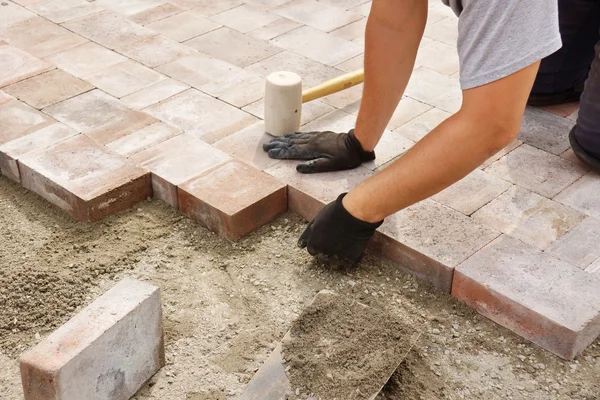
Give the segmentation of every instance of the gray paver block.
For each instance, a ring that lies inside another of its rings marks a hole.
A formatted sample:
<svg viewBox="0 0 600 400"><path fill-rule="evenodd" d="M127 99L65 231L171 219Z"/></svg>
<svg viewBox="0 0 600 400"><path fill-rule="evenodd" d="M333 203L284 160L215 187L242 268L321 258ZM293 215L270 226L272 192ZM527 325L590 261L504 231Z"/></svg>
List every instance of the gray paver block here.
<svg viewBox="0 0 600 400"><path fill-rule="evenodd" d="M128 278L120 282L34 347L20 357L21 376L26 400L127 400L154 374L165 364L161 299L159 288L147 283Z"/></svg>

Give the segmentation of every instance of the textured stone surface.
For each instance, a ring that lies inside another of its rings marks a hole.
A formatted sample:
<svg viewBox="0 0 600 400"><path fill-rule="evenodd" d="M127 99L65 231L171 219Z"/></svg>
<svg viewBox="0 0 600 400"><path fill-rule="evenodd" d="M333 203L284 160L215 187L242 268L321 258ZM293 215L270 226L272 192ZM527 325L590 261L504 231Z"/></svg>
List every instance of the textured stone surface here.
<svg viewBox="0 0 600 400"><path fill-rule="evenodd" d="M20 182L20 174L17 161L21 157L27 154L43 149L70 137L77 135L77 132L63 124L57 123L45 127L26 135L6 143L0 146L0 170L3 175L17 182Z"/></svg>
<svg viewBox="0 0 600 400"><path fill-rule="evenodd" d="M30 107L23 103L16 100L11 100L0 106L0 144L3 144L51 124L55 121L50 117Z"/></svg>
<svg viewBox="0 0 600 400"><path fill-rule="evenodd" d="M233 241L237 240L267 223L287 210L287 198L286 185L266 174L238 161L230 161L211 170L179 186L178 192L179 198L179 209L185 214L221 236Z"/></svg>
<svg viewBox="0 0 600 400"><path fill-rule="evenodd" d="M127 157L140 152L167 140L181 133L182 132L178 129L161 122L158 122L133 132L105 145L115 153Z"/></svg>
<svg viewBox="0 0 600 400"><path fill-rule="evenodd" d="M51 105L75 96L94 88L92 85L69 74L59 69L55 69L50 71L13 84L4 88L6 92L35 108L39 109L47 107Z"/></svg>
<svg viewBox="0 0 600 400"><path fill-rule="evenodd" d="M145 25L161 20L179 13L183 12L184 10L177 6L169 3L167 3L145 10L129 16L132 21L141 25Z"/></svg>
<svg viewBox="0 0 600 400"><path fill-rule="evenodd" d="M487 317L563 358L572 359L593 341L600 333L600 278L585 272L549 255L539 252L534 248L508 236L502 236L456 268L452 294Z"/></svg>
<svg viewBox="0 0 600 400"><path fill-rule="evenodd" d="M344 9L329 5L325 3L314 0L297 0L285 4L275 9L274 12L284 17L312 27L320 30L324 32L329 32L363 18L360 14L346 11Z"/></svg>
<svg viewBox="0 0 600 400"><path fill-rule="evenodd" d="M572 208L586 214L600 219L600 196L598 195L600 192L600 175L594 172L590 172L579 180L567 188L557 196L556 195L555 200Z"/></svg>
<svg viewBox="0 0 600 400"><path fill-rule="evenodd" d="M2 45L0 48L0 87L6 86L19 81L44 72L52 68L52 66L46 62L35 57L26 52L9 45Z"/></svg>
<svg viewBox="0 0 600 400"><path fill-rule="evenodd" d="M128 16L147 11L166 2L165 0L131 0L127 1L117 0L95 0L95 4L96 3L107 9L110 9L121 14Z"/></svg>
<svg viewBox="0 0 600 400"><path fill-rule="evenodd" d="M130 278L126 278L113 287L34 347L19 357L25 400L39 400L77 399L98 400L108 399L121 400L128 399L165 364L161 295L158 287Z"/></svg>
<svg viewBox="0 0 600 400"><path fill-rule="evenodd" d="M592 217L588 217L545 250L547 252L571 264L583 269L589 266L600 257L600 248L599 244L600 238L600 220Z"/></svg>
<svg viewBox="0 0 600 400"><path fill-rule="evenodd" d="M253 30L249 32L249 35L255 38L263 40L269 40L274 38L280 35L288 32L301 26L301 24L286 18L280 18L262 27Z"/></svg>
<svg viewBox="0 0 600 400"><path fill-rule="evenodd" d="M579 224L586 216L572 209L522 188L514 186L473 214L474 220L488 225L506 234L538 248L542 250Z"/></svg>
<svg viewBox="0 0 600 400"><path fill-rule="evenodd" d="M228 155L198 139L185 134L181 134L154 146L131 157L131 161L152 173L152 184L154 192L154 197L164 201L174 207L178 208L177 186L189 180L218 165L230 160Z"/></svg>
<svg viewBox="0 0 600 400"><path fill-rule="evenodd" d="M256 118L230 105L209 96L196 90L190 89L163 102L149 107L146 111L163 121L176 127L194 136L210 143L220 139L249 125L256 121Z"/></svg>
<svg viewBox="0 0 600 400"><path fill-rule="evenodd" d="M127 108L123 103L99 90L93 90L49 107L44 110L45 112L74 129L87 135L99 143L104 144L111 142L129 133L156 122L150 115Z"/></svg>
<svg viewBox="0 0 600 400"><path fill-rule="evenodd" d="M264 97L265 91L265 79L259 78L254 81L225 92L217 97L221 100L240 108L244 107Z"/></svg>
<svg viewBox="0 0 600 400"><path fill-rule="evenodd" d="M128 163L126 159L108 152L105 148L84 135L78 135L58 143L41 151L26 155L19 160L19 167L23 186L63 209L79 221L96 221L106 216L125 209L151 196L150 175L144 170Z"/></svg>
<svg viewBox="0 0 600 400"><path fill-rule="evenodd" d="M142 109L167 99L188 89L189 89L189 86L171 78L167 78L162 80L155 84L126 96L119 99L132 109Z"/></svg>
<svg viewBox="0 0 600 400"><path fill-rule="evenodd" d="M450 76L459 71L459 64L458 53L455 47L436 40L433 40L421 45L415 63L415 67L420 67L422 66L441 74Z"/></svg>
<svg viewBox="0 0 600 400"><path fill-rule="evenodd" d="M511 187L511 184L486 172L480 170L476 170L458 182L439 193L433 196L433 199L458 211L466 215L470 215L487 204L492 200Z"/></svg>
<svg viewBox="0 0 600 400"><path fill-rule="evenodd" d="M414 70L404 95L454 114L460 107L462 101L459 80L424 67L421 67Z"/></svg>
<svg viewBox="0 0 600 400"><path fill-rule="evenodd" d="M211 31L220 27L220 25L216 23L189 12L184 12L160 20L145 26L154 31L177 41L182 42Z"/></svg>
<svg viewBox="0 0 600 400"><path fill-rule="evenodd" d="M231 135L214 143L214 147L218 148L231 156L244 162L254 167L259 170L263 170L268 168L280 161L275 159L271 159L263 149L263 144L269 142L273 137L265 133L264 122L260 121Z"/></svg>
<svg viewBox="0 0 600 400"><path fill-rule="evenodd" d="M394 131L416 142L420 140L432 130L436 128L439 124L452 115L445 111L434 108L427 111L399 127Z"/></svg>
<svg viewBox="0 0 600 400"><path fill-rule="evenodd" d="M520 140L516 139L503 149L491 157L482 164L479 168L483 169L487 167L504 156L509 153L523 144Z"/></svg>
<svg viewBox="0 0 600 400"><path fill-rule="evenodd" d="M246 33L253 30L257 29L274 22L280 18L279 16L270 12L261 10L247 4L246 4L230 9L212 17L211 20L242 33Z"/></svg>
<svg viewBox="0 0 600 400"><path fill-rule="evenodd" d="M167 63L179 58L195 53L196 50L167 37L159 35L130 44L116 50L120 53L149 67L153 68Z"/></svg>
<svg viewBox="0 0 600 400"><path fill-rule="evenodd" d="M488 167L485 171L549 198L552 198L568 186L583 176L587 171L571 161L538 149L527 144L523 144Z"/></svg>
<svg viewBox="0 0 600 400"><path fill-rule="evenodd" d="M87 43L82 45L75 47L53 55L47 58L47 60L67 72L80 78L119 63L126 61L126 58L95 43Z"/></svg>
<svg viewBox="0 0 600 400"><path fill-rule="evenodd" d="M97 4L99 2L90 2L83 0L48 0L31 5L27 8L31 10L55 23L62 23L74 19L104 10L103 7Z"/></svg>
<svg viewBox="0 0 600 400"><path fill-rule="evenodd" d="M574 124L574 122L566 118L562 118L542 110L532 107L527 107L523 119L519 139L530 145L554 154L559 155L569 148L568 134Z"/></svg>
<svg viewBox="0 0 600 400"><path fill-rule="evenodd" d="M414 142L398 133L387 130L385 130L376 148L375 147L376 159L373 161L363 163L364 166L372 170L376 170L382 167L387 163L408 151L414 144Z"/></svg>
<svg viewBox="0 0 600 400"><path fill-rule="evenodd" d="M156 84L167 77L151 69L133 61L129 60L128 61L110 66L85 77L86 80L98 88L115 97L120 98L150 86Z"/></svg>

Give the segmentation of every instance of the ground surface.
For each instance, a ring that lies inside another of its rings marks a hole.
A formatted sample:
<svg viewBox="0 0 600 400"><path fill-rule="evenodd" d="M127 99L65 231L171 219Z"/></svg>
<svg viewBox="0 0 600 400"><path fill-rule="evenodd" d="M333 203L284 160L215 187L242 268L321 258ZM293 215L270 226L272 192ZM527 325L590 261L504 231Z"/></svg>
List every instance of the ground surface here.
<svg viewBox="0 0 600 400"><path fill-rule="evenodd" d="M294 214L287 214L235 245L212 234L160 202L146 202L94 225L77 223L61 211L36 196L0 177L0 303L4 304L0 318L0 386L3 400L22 399L16 356L54 329L124 276L131 275L162 287L166 335L167 364L134 399L188 400L229 399L239 393L287 330L294 318L319 290L327 288L369 304L409 315L415 329L424 331L421 338L386 389L385 399L597 399L600 392L600 342L596 343L574 362L564 362L471 311L452 298L379 259L370 256L356 270L332 270L317 264L294 244L305 223Z"/></svg>

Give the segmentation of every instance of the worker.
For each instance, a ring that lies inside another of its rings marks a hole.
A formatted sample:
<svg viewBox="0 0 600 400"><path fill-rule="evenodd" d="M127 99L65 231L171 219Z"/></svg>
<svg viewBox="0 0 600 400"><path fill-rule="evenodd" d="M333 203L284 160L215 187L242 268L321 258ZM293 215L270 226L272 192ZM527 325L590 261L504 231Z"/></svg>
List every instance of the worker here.
<svg viewBox="0 0 600 400"><path fill-rule="evenodd" d="M460 110L440 124L397 160L324 207L310 223L299 239L299 244L311 254L355 265L362 259L369 241L385 218L415 203L432 196L466 176L493 155L515 140L519 133L523 115L541 60L561 48L557 0L443 0L459 16L457 45L460 63L460 81L463 99ZM409 81L426 23L428 0L373 0L365 34L365 78L361 104L354 129L346 133L318 132L287 135L267 143L264 148L272 158L309 160L298 165L297 170L303 174L356 168L364 162L375 159L374 150L398 104Z"/></svg>
<svg viewBox="0 0 600 400"><path fill-rule="evenodd" d="M561 49L542 60L527 104L538 106L561 104L581 99L580 108L576 124L569 133L569 139L573 150L577 157L596 171L600 173L600 0L559 0L559 26L563 44Z"/></svg>

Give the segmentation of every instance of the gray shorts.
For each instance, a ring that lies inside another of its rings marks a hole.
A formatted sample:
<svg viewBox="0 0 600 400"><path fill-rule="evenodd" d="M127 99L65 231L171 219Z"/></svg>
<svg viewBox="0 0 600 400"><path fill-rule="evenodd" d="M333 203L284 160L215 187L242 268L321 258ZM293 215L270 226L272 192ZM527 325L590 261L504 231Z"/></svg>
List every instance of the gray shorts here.
<svg viewBox="0 0 600 400"><path fill-rule="evenodd" d="M558 21L558 0L441 0L450 6L459 17L458 30L458 50L460 62L460 83L463 90L487 84L512 74L557 51L562 45Z"/></svg>

